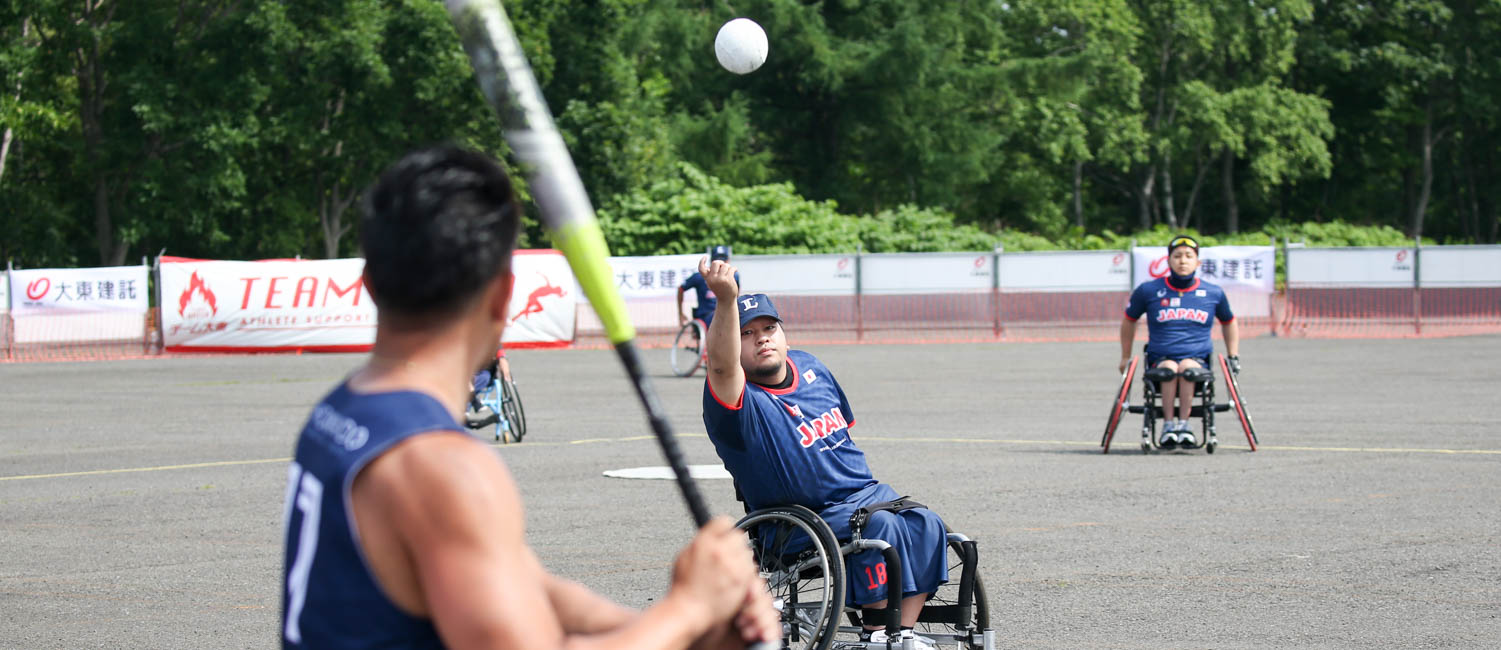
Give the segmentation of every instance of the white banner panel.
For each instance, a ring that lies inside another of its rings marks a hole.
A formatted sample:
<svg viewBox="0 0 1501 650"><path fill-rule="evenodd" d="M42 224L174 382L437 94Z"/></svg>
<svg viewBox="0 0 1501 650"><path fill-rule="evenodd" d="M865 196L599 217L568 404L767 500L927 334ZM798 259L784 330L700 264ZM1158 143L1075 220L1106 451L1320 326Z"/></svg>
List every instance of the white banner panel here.
<svg viewBox="0 0 1501 650"><path fill-rule="evenodd" d="M1425 288L1470 287L1492 287L1501 286L1501 246L1437 246L1421 248L1418 269L1421 286Z"/></svg>
<svg viewBox="0 0 1501 650"><path fill-rule="evenodd" d="M771 255L735 256L731 261L743 277L741 293L763 293L779 295L853 295L855 291L855 255L823 254L819 255Z"/></svg>
<svg viewBox="0 0 1501 650"><path fill-rule="evenodd" d="M1271 294L1275 289L1275 248L1271 246L1216 246L1200 248L1201 265L1198 274L1200 278L1220 286L1233 298L1236 294L1249 293ZM1132 287L1155 278L1165 277L1170 272L1165 247L1135 247L1133 251L1136 266Z"/></svg>
<svg viewBox="0 0 1501 650"><path fill-rule="evenodd" d="M91 268L12 270L10 276L15 299L12 308L14 318L108 312L144 314L148 308L147 282L148 270L145 266Z"/></svg>
<svg viewBox="0 0 1501 650"><path fill-rule="evenodd" d="M627 256L610 258L610 264L614 273L616 287L626 300L660 297L665 295L675 297L677 287L696 271L703 254L686 254L680 255L646 256ZM696 297L685 299L685 305L696 302ZM580 295L577 300L587 302L587 298Z"/></svg>
<svg viewBox="0 0 1501 650"><path fill-rule="evenodd" d="M206 350L265 350L300 349L353 351L367 349L374 339L376 311L361 278L363 259L235 261L205 261L163 257L160 261L164 345L169 349Z"/></svg>
<svg viewBox="0 0 1501 650"><path fill-rule="evenodd" d="M993 288L993 254L988 252L978 253L915 253L871 254L861 257L861 289L867 295L896 294L926 294L989 291Z"/></svg>
<svg viewBox="0 0 1501 650"><path fill-rule="evenodd" d="M1130 284L1130 255L1123 251L1043 251L1045 252L1003 253L1000 259L1001 272L1000 283L1002 291L1031 292L1077 292L1128 291L1133 288Z"/></svg>
<svg viewBox="0 0 1501 650"><path fill-rule="evenodd" d="M1288 248L1287 253L1287 283L1289 287L1308 286L1375 287L1412 287L1414 280L1413 248L1401 248L1363 247L1359 248Z"/></svg>
<svg viewBox="0 0 1501 650"><path fill-rule="evenodd" d="M8 312L10 307L9 294L9 279L8 274L4 272L0 272L0 313Z"/></svg>
<svg viewBox="0 0 1501 650"><path fill-rule="evenodd" d="M363 351L374 342L377 311L361 280L364 259L231 261L207 261L165 257L161 259L162 313L165 347L177 350L253 351L302 349L320 351ZM567 344L573 337L578 289L564 257L556 251L518 251L514 259L515 278L505 341L518 346Z"/></svg>
<svg viewBox="0 0 1501 650"><path fill-rule="evenodd" d="M578 309L578 300L584 299L566 259L558 250L520 250L513 256L514 282L509 309L510 317L502 339L509 347L529 347L566 345L574 340Z"/></svg>

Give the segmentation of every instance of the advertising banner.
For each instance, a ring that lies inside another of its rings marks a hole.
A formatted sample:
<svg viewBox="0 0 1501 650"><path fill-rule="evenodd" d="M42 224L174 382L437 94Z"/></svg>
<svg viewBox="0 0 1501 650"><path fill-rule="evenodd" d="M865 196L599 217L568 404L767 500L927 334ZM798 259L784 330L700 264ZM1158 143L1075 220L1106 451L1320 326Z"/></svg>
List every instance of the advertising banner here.
<svg viewBox="0 0 1501 650"><path fill-rule="evenodd" d="M162 320L165 347L170 351L365 351L374 342L377 310L362 282L363 259L230 261L218 261L165 257L161 260ZM515 279L505 340L509 346L566 345L573 338L576 286L565 259L555 251L518 251L513 263Z"/></svg>
<svg viewBox="0 0 1501 650"><path fill-rule="evenodd" d="M732 261L742 275L742 293L763 293L775 295L849 295L855 294L855 256L851 254L823 254L819 255L769 255L737 256Z"/></svg>
<svg viewBox="0 0 1501 650"><path fill-rule="evenodd" d="M627 301L638 298L655 298L665 296L675 296L677 287L696 271L703 254L610 257L610 264L614 273L616 287ZM587 298L579 294L578 300L587 302Z"/></svg>
<svg viewBox="0 0 1501 650"><path fill-rule="evenodd" d="M10 307L9 294L9 278L7 272L0 272L0 313L8 312Z"/></svg>
<svg viewBox="0 0 1501 650"><path fill-rule="evenodd" d="M20 318L31 316L53 316L105 312L120 312L143 314L148 308L147 282L148 270L145 266L90 268L11 270L10 283L14 285L13 317Z"/></svg>
<svg viewBox="0 0 1501 650"><path fill-rule="evenodd" d="M1414 252L1412 248L1288 248L1287 253L1287 282L1289 287L1412 287L1414 280Z"/></svg>
<svg viewBox="0 0 1501 650"><path fill-rule="evenodd" d="M144 335L145 315L148 309L148 268L143 266L93 268L12 270L8 276L11 314L14 320L13 339L18 344L138 339Z"/></svg>
<svg viewBox="0 0 1501 650"><path fill-rule="evenodd" d="M1435 246L1421 248L1418 270L1422 288L1501 287L1501 246Z"/></svg>
<svg viewBox="0 0 1501 650"><path fill-rule="evenodd" d="M1201 265L1197 273L1201 279L1220 286L1224 290L1236 317L1264 317L1270 314L1269 296L1275 291L1275 248L1271 246L1215 246L1200 248ZM1163 277L1169 273L1168 258L1165 247L1137 247L1132 250L1136 262L1132 287L1151 279Z"/></svg>
<svg viewBox="0 0 1501 650"><path fill-rule="evenodd" d="M993 254L989 252L959 253L872 254L861 257L861 291L871 295L892 294L938 294L989 291L993 289Z"/></svg>
<svg viewBox="0 0 1501 650"><path fill-rule="evenodd" d="M1000 260L1001 270L1000 283L1002 291L1019 292L1082 292L1127 291L1134 287L1129 286L1131 262L1129 254L1123 251L1042 251L1044 252L1003 253Z"/></svg>

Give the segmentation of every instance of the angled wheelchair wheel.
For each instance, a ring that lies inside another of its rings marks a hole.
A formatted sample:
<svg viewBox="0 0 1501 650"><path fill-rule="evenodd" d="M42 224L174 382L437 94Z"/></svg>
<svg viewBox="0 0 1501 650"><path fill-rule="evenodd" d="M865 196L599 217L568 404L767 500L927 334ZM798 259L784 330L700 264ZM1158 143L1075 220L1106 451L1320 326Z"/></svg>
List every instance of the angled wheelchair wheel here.
<svg viewBox="0 0 1501 650"><path fill-rule="evenodd" d="M1111 441L1121 419L1122 414L1126 408L1128 402L1131 383L1134 378L1140 360L1140 356L1133 356L1126 370L1122 376L1122 381L1112 404L1106 427L1101 440L1102 452L1108 454Z"/></svg>
<svg viewBox="0 0 1501 650"><path fill-rule="evenodd" d="M985 631L990 630L990 612L987 594L977 566L968 569L974 573L971 594L963 594L963 574L967 567L965 543L966 538L950 534L947 555L949 581L940 587L925 604L914 631L935 641L940 648L957 647L967 650L989 650L984 643ZM965 624L959 625L961 618Z"/></svg>
<svg viewBox="0 0 1501 650"><path fill-rule="evenodd" d="M682 325L675 338L670 353L671 365L675 374L680 377L686 377L691 375L701 366L703 358L703 343L706 333L705 325L702 320L694 319Z"/></svg>
<svg viewBox="0 0 1501 650"><path fill-rule="evenodd" d="M512 442L520 442L526 434L526 424L524 410L520 396L513 380L503 380L501 384L502 394L502 412L509 424L509 432L508 436Z"/></svg>
<svg viewBox="0 0 1501 650"><path fill-rule="evenodd" d="M783 647L798 650L828 650L834 641L845 600L845 572L839 544L827 524L816 514L803 506L778 506L752 512L738 522L737 527L749 533L761 576L766 581L775 605L781 613L783 632Z"/></svg>
<svg viewBox="0 0 1501 650"><path fill-rule="evenodd" d="M1237 376L1230 371L1227 360L1224 355L1219 355L1218 359L1224 376L1227 378L1226 385L1228 389L1230 399L1242 428L1247 438L1251 451L1255 451L1259 442L1254 429L1254 425L1240 389Z"/></svg>

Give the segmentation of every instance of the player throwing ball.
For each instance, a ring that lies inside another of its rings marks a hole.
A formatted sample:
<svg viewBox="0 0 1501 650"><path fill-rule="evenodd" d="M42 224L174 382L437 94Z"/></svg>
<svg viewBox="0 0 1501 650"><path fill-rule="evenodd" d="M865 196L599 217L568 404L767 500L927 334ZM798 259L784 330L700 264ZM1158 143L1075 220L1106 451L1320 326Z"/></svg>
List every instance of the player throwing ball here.
<svg viewBox="0 0 1501 650"><path fill-rule="evenodd" d="M1212 369L1209 359L1214 351L1211 335L1212 317L1220 322L1229 363L1234 372L1239 372L1238 329L1226 295L1220 287L1195 276L1200 264L1198 241L1188 236L1173 237L1168 246L1169 275L1142 283L1131 295L1120 331L1121 357L1118 371L1123 372L1129 362L1138 321L1143 315L1147 315L1148 339L1145 349L1147 367L1159 367L1179 372L1193 368ZM1164 448L1191 447L1198 443L1188 424L1193 402L1194 383L1179 377L1161 384L1162 405L1166 422L1158 444ZM1172 405L1177 397L1176 418Z"/></svg>
<svg viewBox="0 0 1501 650"><path fill-rule="evenodd" d="M740 295L733 265L705 257L699 271L719 299L708 339L708 376L703 398L705 428L726 468L732 473L750 509L795 503L820 514L841 540L850 538L849 515L862 506L900 499L898 492L874 479L863 452L854 444L849 431L855 420L850 404L832 372L810 353L789 349L781 317L766 294ZM919 508L899 512L877 511L869 519L862 537L885 540L902 555L902 574L888 576L884 560L877 551L865 551L849 558L849 600L870 611L885 608L889 581L900 590L903 637L913 637L912 629L927 598L946 580L944 524L933 511ZM886 631L871 624L884 618L867 611L865 640L887 642ZM928 638L915 636L919 648L933 648Z"/></svg>

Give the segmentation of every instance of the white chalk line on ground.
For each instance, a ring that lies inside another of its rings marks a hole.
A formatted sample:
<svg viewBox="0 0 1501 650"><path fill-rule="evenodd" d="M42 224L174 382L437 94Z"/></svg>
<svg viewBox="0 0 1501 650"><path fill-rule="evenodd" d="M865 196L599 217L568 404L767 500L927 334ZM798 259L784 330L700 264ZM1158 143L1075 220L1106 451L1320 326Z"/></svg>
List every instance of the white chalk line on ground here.
<svg viewBox="0 0 1501 650"><path fill-rule="evenodd" d="M145 467L104 469L68 472L7 476L0 476L0 482L147 472L151 472L289 462L291 457L278 458L220 461ZM1501 455L1501 450L1381 447L1333 447L1262 445L1257 450L1266 451L1342 453L1469 455ZM1063 440L990 439L950 437L910 437L862 435L860 441L973 444L1091 446L1098 446L1098 442ZM654 434L612 438L593 438L568 441L542 441L511 444L493 444L498 449L504 450L573 445L623 443L655 440ZM676 434L680 438L707 438L707 434ZM1220 448L1248 450L1249 446L1239 446L1221 444Z"/></svg>

